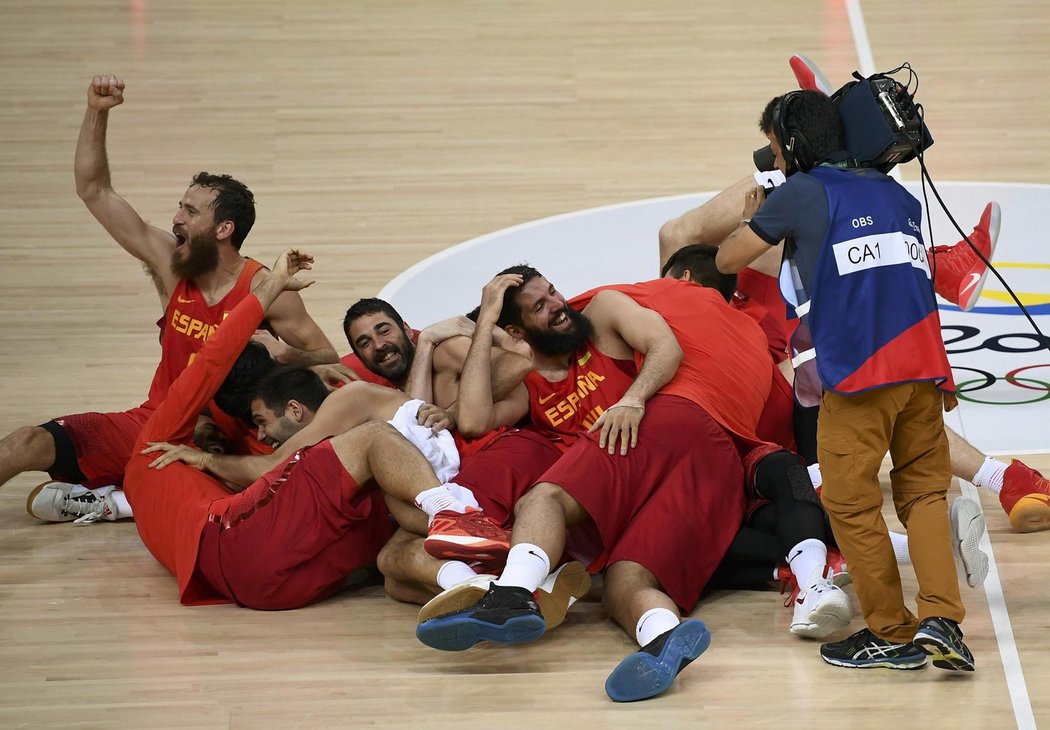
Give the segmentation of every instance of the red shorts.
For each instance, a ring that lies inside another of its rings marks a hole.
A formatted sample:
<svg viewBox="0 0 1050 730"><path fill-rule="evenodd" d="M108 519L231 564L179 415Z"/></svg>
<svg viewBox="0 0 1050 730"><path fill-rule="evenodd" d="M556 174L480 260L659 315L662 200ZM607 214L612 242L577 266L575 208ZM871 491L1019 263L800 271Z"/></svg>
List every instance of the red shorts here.
<svg viewBox="0 0 1050 730"><path fill-rule="evenodd" d="M797 447L794 434L794 396L792 387L778 367L773 372L770 391L755 431L760 440L778 445L786 450L795 451Z"/></svg>
<svg viewBox="0 0 1050 730"><path fill-rule="evenodd" d="M561 457L562 453L549 439L530 429L513 429L503 433L488 443L482 450L462 458L462 468L453 481L473 492L485 514L505 527L510 527L513 521L514 508L518 500L539 481L539 477Z"/></svg>
<svg viewBox="0 0 1050 730"><path fill-rule="evenodd" d="M246 607L268 610L292 609L311 604L334 594L354 570L374 564L380 550L395 531L381 492L371 486L361 489L343 466L327 440L302 451L240 493L211 503L211 519L201 532L196 574L218 593Z"/></svg>
<svg viewBox="0 0 1050 730"><path fill-rule="evenodd" d="M141 406L124 412L103 413L93 412L63 416L53 420L68 434L72 442L76 460L82 475L64 473L54 467L48 473L51 478L60 481L81 483L90 488L111 484L122 485L125 469L139 434L154 410ZM63 462L60 457L55 463ZM61 448L57 441L56 448Z"/></svg>
<svg viewBox="0 0 1050 730"><path fill-rule="evenodd" d="M728 433L700 407L685 398L658 394L648 400L637 446L625 456L612 455L597 446L597 433L582 438L539 480L559 485L586 509L601 540L604 551L589 567L594 572L622 560L637 562L654 574L665 592L684 610L692 609L743 521L744 508L743 469L738 446ZM588 522L570 529L570 536L579 529L588 530Z"/></svg>

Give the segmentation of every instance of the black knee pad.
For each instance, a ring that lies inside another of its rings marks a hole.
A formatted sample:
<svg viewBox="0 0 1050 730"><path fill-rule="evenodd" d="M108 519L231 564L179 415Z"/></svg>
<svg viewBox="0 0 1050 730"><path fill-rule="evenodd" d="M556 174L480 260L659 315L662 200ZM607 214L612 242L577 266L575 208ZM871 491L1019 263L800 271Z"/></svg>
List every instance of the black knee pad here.
<svg viewBox="0 0 1050 730"><path fill-rule="evenodd" d="M54 441L55 453L55 459L53 463L47 470L53 477L60 478L64 481L75 483L83 482L86 478L80 469L75 446L68 432L56 421L52 420L38 426L49 433Z"/></svg>
<svg viewBox="0 0 1050 730"><path fill-rule="evenodd" d="M811 502L819 505L820 501L817 495L808 471L806 467L799 464L788 467L787 472L788 481L793 495L796 500Z"/></svg>

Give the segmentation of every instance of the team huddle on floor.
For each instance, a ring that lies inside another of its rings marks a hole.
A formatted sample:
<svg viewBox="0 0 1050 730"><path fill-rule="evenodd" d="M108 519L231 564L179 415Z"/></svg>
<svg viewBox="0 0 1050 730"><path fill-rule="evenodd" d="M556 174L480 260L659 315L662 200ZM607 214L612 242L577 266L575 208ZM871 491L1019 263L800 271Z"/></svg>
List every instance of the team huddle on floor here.
<svg viewBox="0 0 1050 730"><path fill-rule="evenodd" d="M934 292L966 309L977 302L971 275L982 277L998 236L1000 209L990 202L968 241L927 249L920 238L921 204L884 172L840 161L841 130L835 109L819 88L792 92L769 101L759 122L785 180L769 195L750 176L657 230L662 279L605 286L567 299L536 267L514 262L485 285L474 312L414 331L388 302L366 298L349 307L342 327L353 353L341 359L299 298L315 262L307 250L289 249L268 269L239 251L256 218L249 188L228 175L198 174L182 197L170 232L147 224L111 186L106 151L107 114L124 100L124 83L111 75L91 81L74 164L78 195L116 241L148 267L162 301L161 359L144 404L124 412L73 414L17 430L0 442L0 485L24 470L48 471L50 479L29 494L28 511L40 520L89 522L134 518L144 546L175 576L183 604L232 603L255 609L295 609L334 595L355 569L377 565L391 599L422 604L415 635L430 648L460 652L482 641L513 644L533 641L560 624L600 571L604 609L640 646L613 669L604 685L612 701L636 701L662 694L712 641L700 615L704 591L780 582L790 588L791 634L813 640L844 635L854 617L845 586L852 582L865 627L819 648L824 662L849 668L974 670L960 625L966 615L956 574L957 559L971 587L982 583L989 564L976 545L985 525L979 503L945 498L954 474L996 492L1015 530L1050 528L1049 481L1025 465L989 459L943 426L943 411L955 407L954 382L942 340ZM888 452L894 508L908 534L887 533L879 473ZM912 564L920 586L915 614L905 605L898 564Z"/></svg>

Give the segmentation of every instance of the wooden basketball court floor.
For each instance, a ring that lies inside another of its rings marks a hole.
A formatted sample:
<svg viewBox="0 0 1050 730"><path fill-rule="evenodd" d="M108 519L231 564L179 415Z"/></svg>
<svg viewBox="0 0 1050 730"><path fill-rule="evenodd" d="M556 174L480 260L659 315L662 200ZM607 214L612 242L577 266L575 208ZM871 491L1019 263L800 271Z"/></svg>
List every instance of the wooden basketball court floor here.
<svg viewBox="0 0 1050 730"><path fill-rule="evenodd" d="M268 263L289 244L317 254L317 285L304 294L308 307L340 351L347 349L339 326L345 307L432 253L483 233L549 215L634 199L721 188L749 171L751 150L763 143L755 122L766 100L794 86L786 61L793 51L808 54L839 83L860 64L855 37L866 37L879 71L909 60L921 75L920 97L937 140L926 159L936 179L1045 183L1050 104L1043 90L1050 52L1050 9L1037 0L937 3L863 2L717 3L707 0L639 2L319 1L128 2L3 0L0 11L0 433L66 413L127 408L141 402L157 358L158 299L139 266L114 244L75 198L71 164L88 81L94 73L113 72L127 80L126 103L111 114L109 150L115 185L147 219L165 227L191 176L199 170L230 172L253 187L260 215L244 251ZM614 705L603 692L604 677L635 644L603 615L595 592L573 609L564 627L526 648L483 647L455 656L426 649L413 638L415 608L392 602L373 583L309 609L279 613L178 605L174 580L144 550L131 523L40 525L24 512L24 499L40 476L26 474L0 488L0 726L113 728L386 727L728 727L1001 727L1049 725L1047 583L1049 534L1013 534L995 498L982 493L1001 591L965 589L967 639L978 660L977 673L846 671L822 664L815 644L788 635L789 614L774 591L715 593L694 612L712 628L713 645L663 698L630 706ZM1029 464L1050 470L1050 456L1033 455Z"/></svg>

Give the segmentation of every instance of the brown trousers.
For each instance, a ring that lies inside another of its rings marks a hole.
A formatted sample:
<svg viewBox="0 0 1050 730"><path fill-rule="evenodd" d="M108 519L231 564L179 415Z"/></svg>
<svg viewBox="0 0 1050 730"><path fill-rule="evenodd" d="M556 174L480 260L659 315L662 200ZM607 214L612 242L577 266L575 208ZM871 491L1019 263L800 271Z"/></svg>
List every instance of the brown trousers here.
<svg viewBox="0 0 1050 730"><path fill-rule="evenodd" d="M952 548L946 496L951 480L950 454L943 425L942 396L932 383L916 382L883 387L848 396L824 391L818 421L818 456L823 479L822 502L830 517L833 533L845 558L869 629L882 639L897 642L911 642L920 619L938 615L961 623L964 616ZM890 479L896 513L907 531L910 552L919 587L916 601L919 619L905 606L898 568L881 510L883 499L879 478L880 466L888 450L893 464Z"/></svg>

